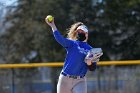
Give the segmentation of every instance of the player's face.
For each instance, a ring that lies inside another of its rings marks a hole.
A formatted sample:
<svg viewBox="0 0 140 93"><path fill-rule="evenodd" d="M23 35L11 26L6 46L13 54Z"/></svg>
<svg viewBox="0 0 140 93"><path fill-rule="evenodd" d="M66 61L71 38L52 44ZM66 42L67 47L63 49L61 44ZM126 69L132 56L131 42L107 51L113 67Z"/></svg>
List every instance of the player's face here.
<svg viewBox="0 0 140 93"><path fill-rule="evenodd" d="M80 29L79 30L78 28L77 33L81 33L85 34L86 39L83 41L87 41L88 39L88 32L86 32Z"/></svg>

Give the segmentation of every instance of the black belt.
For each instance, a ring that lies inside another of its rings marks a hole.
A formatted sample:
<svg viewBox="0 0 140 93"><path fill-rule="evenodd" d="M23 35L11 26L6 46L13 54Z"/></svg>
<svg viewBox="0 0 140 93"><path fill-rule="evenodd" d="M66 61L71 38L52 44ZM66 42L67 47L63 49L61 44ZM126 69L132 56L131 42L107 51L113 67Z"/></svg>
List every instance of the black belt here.
<svg viewBox="0 0 140 93"><path fill-rule="evenodd" d="M79 76L69 75L63 72L61 72L61 74L70 78L77 79L83 78L85 75L83 76Z"/></svg>

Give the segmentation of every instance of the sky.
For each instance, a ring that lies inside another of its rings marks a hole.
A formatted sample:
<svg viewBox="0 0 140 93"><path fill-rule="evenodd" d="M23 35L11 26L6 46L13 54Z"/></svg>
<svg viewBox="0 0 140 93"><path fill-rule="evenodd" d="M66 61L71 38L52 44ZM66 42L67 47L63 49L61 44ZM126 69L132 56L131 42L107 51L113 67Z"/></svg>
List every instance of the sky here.
<svg viewBox="0 0 140 93"><path fill-rule="evenodd" d="M10 8L10 6L16 6L17 4L17 0L0 0L0 13L1 13L0 17L1 18L3 17L5 15L7 8ZM0 19L0 21L1 23L1 21L2 20Z"/></svg>
<svg viewBox="0 0 140 93"><path fill-rule="evenodd" d="M7 8L10 8L10 6L14 6L18 4L17 3L16 4L17 0L0 0L0 32L3 32L4 31L3 22L5 18L5 16L7 12Z"/></svg>
<svg viewBox="0 0 140 93"><path fill-rule="evenodd" d="M13 4L18 0L0 0L0 8L8 6Z"/></svg>

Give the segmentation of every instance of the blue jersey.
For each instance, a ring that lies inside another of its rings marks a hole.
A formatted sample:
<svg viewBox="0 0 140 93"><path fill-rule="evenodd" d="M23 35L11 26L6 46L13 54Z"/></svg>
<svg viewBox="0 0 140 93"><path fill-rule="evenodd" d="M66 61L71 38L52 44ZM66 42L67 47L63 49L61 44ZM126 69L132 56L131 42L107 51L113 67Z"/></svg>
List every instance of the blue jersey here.
<svg viewBox="0 0 140 93"><path fill-rule="evenodd" d="M67 74L71 75L82 76L86 74L88 67L86 63L84 61L85 57L87 53L92 47L88 44L85 42L80 41L76 40L71 40L63 37L59 32L60 31L54 31L54 33L53 33L55 38L57 42L63 46L65 48L67 52L64 64L62 71Z"/></svg>

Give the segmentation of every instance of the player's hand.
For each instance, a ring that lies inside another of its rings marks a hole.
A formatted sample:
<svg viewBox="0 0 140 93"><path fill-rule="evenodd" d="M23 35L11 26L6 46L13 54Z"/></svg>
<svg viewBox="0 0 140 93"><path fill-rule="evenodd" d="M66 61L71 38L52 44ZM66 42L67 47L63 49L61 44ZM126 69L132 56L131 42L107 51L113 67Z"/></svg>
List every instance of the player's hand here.
<svg viewBox="0 0 140 93"><path fill-rule="evenodd" d="M92 64L92 60L88 59L87 58L86 63L87 65L91 65Z"/></svg>
<svg viewBox="0 0 140 93"><path fill-rule="evenodd" d="M57 30L56 26L54 22L54 19L52 22L48 22L47 18L46 16L45 21L50 27L51 27L53 31L56 31Z"/></svg>
<svg viewBox="0 0 140 93"><path fill-rule="evenodd" d="M89 65L90 65L94 62L99 62L100 59L99 58L95 60L93 60L89 59L85 60L88 66Z"/></svg>
<svg viewBox="0 0 140 93"><path fill-rule="evenodd" d="M46 16L45 21L50 27L51 27L55 25L54 20L51 22L49 22L47 18Z"/></svg>

